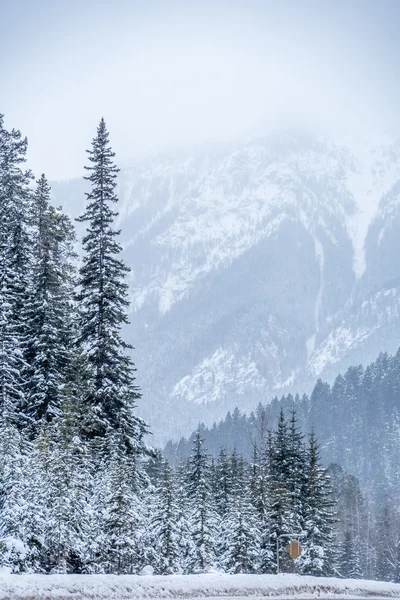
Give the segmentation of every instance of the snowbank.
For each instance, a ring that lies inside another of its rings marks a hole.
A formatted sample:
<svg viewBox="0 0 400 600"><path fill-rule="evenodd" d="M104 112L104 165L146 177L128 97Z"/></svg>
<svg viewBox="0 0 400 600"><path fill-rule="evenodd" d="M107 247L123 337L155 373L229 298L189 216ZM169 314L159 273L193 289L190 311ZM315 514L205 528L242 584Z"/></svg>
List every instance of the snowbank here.
<svg viewBox="0 0 400 600"><path fill-rule="evenodd" d="M361 580L345 580L330 578L318 578L288 574L274 575L231 575L223 574L159 576L73 575L18 575L0 574L0 599L15 600L53 599L62 600L131 600L173 598L178 599L221 598L257 598L282 596L286 598L293 596L333 598L376 598L381 597L400 598L400 584L395 584Z"/></svg>

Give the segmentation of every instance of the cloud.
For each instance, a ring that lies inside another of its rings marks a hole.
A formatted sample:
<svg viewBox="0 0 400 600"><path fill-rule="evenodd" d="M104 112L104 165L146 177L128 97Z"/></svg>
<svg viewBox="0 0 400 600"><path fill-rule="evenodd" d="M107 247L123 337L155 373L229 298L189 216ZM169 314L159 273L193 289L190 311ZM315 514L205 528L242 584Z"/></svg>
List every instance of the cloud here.
<svg viewBox="0 0 400 600"><path fill-rule="evenodd" d="M112 12L109 3L59 3L41 3L47 10L40 11L42 30L33 18L21 24L21 47L15 38L8 43L24 50L24 61L13 58L5 71L6 92L3 96L7 124L21 128L29 137L31 162L35 172L46 171L51 178L63 178L81 174L85 158L84 149L88 147L100 116L104 115L111 131L113 145L120 161L192 145L230 140L249 132L292 127L320 130L329 134L348 131L374 133L397 127L396 105L397 91L390 68L396 50L390 45L382 49L374 18L374 7L366 0L363 13L348 9L358 3L296 2L282 2L180 3L139 3L117 2ZM388 23L379 12L377 23Z"/></svg>

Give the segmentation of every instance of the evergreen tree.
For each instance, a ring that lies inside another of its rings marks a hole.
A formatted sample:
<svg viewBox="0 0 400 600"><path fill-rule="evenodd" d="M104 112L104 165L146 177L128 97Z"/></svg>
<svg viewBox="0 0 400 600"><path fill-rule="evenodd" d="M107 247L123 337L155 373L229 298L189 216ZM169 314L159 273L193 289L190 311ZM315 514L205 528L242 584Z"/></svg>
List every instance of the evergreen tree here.
<svg viewBox="0 0 400 600"><path fill-rule="evenodd" d="M181 568L181 552L180 543L182 534L180 525L179 510L176 501L177 495L169 465L165 462L162 482L158 490L156 505L151 521L151 528L155 543L155 552L157 557L156 572L160 574L169 574L180 572Z"/></svg>
<svg viewBox="0 0 400 600"><path fill-rule="evenodd" d="M87 223L87 233L83 239L84 257L80 272L78 300L80 311L80 341L83 345L89 374L88 389L85 399L87 410L83 426L87 438L104 437L112 430L120 433L115 439L122 441L126 452L143 452L143 436L147 429L142 420L134 416L135 401L140 397L139 389L134 383L134 366L127 352L132 347L121 338L121 327L127 323L128 289L125 278L129 270L120 259L122 249L116 238L120 232L112 227L117 214L111 207L118 201L115 191L118 170L114 163L114 155L109 144L109 136L104 120L101 119L92 147L88 152L91 166L85 168L91 173L87 178L91 185L91 190L87 195L88 202L85 213L77 220Z"/></svg>
<svg viewBox="0 0 400 600"><path fill-rule="evenodd" d="M86 549L87 559L85 566L84 571L92 574L105 573L108 566L106 563L106 549L108 546L108 533L105 526L108 516L106 503L110 493L110 484L109 477L108 462L101 464L92 458L90 475L92 484L88 504L88 529ZM90 452L90 443L89 446L89 457L96 453Z"/></svg>
<svg viewBox="0 0 400 600"><path fill-rule="evenodd" d="M54 419L41 435L43 469L47 475L48 495L49 504L47 513L46 544L49 550L48 561L48 567L51 572L64 573L83 572L89 560L87 544L89 532L89 519L88 500L91 489L91 472L87 448L79 436L79 413L73 400L65 400L61 408L60 416Z"/></svg>
<svg viewBox="0 0 400 600"><path fill-rule="evenodd" d="M290 466L287 482L288 489L291 497L291 512L292 516L290 526L291 531L299 533L303 531L304 522L303 517L305 497L306 471L306 462L304 438L297 425L297 419L296 412L293 408L291 412L291 416L288 434L288 459Z"/></svg>
<svg viewBox="0 0 400 600"><path fill-rule="evenodd" d="M22 166L26 159L27 140L22 137L20 132L13 129L10 133L3 127L3 116L0 114L0 413L6 405L14 407L7 415L18 421L20 427L27 423L20 411L24 401L25 382L23 375L25 366L24 355L26 339L26 324L25 311L28 304L27 290L29 286L30 252L30 243L28 231L28 225L30 205L30 195L29 184L31 177L30 171L23 171Z"/></svg>
<svg viewBox="0 0 400 600"><path fill-rule="evenodd" d="M272 528L274 514L271 500L273 496L273 482L271 474L271 462L273 459L273 445L272 432L269 430L265 446L260 452L254 447L253 462L251 466L251 475L250 492L251 504L257 509L258 522L258 526L260 534L260 546L259 567L260 573L271 573L276 571L276 554L274 546L276 542L277 531L274 532Z"/></svg>
<svg viewBox="0 0 400 600"><path fill-rule="evenodd" d="M198 430L194 440L193 453L188 465L189 469L187 486L188 490L189 516L189 526L193 545L186 561L185 572L201 573L209 571L215 563L215 534L218 529L218 518L214 506L211 490L211 484L208 457L203 447L204 440Z"/></svg>
<svg viewBox="0 0 400 600"><path fill-rule="evenodd" d="M27 455L24 451L22 436L15 423L3 418L0 429L0 550L1 564L10 568L12 573L18 573L26 570L26 560L28 552L24 527L25 517L24 511L27 501L27 488L28 482L25 478L27 468Z"/></svg>
<svg viewBox="0 0 400 600"><path fill-rule="evenodd" d="M165 462L161 450L153 450L148 460L145 464L145 468L146 474L150 481L153 486L158 487L163 480L165 468Z"/></svg>
<svg viewBox="0 0 400 600"><path fill-rule="evenodd" d="M49 559L50 551L46 534L48 525L49 509L51 502L49 479L46 469L46 462L43 458L48 450L46 436L44 432L32 443L24 439L24 446L29 453L24 476L27 488L25 508L23 518L24 522L25 542L27 548L26 565L26 571L34 573L44 573L49 571L50 567Z"/></svg>
<svg viewBox="0 0 400 600"><path fill-rule="evenodd" d="M221 447L216 461L212 460L211 465L211 491L219 521L220 529L216 537L216 542L215 551L218 559L225 548L225 542L222 538L225 519L230 509L231 499L233 488L234 477L232 475L232 462L236 462L236 450L230 456L223 446Z"/></svg>
<svg viewBox="0 0 400 600"><path fill-rule="evenodd" d="M231 466L234 470L232 474L232 488L229 498L228 508L222 520L218 546L219 560L225 571L231 573L256 573L259 566L260 544L260 535L256 509L251 503L251 496L247 485L246 474L243 460L238 460L235 453L232 457Z"/></svg>
<svg viewBox="0 0 400 600"><path fill-rule="evenodd" d="M105 571L109 573L136 573L140 564L140 550L139 545L140 533L143 521L143 516L136 487L135 472L136 474L135 456L120 453L121 440L111 440L107 443L113 451L107 470L108 486L108 493L105 499L104 510L104 533L105 545L102 551L104 559ZM121 434L112 432L113 437Z"/></svg>
<svg viewBox="0 0 400 600"><path fill-rule="evenodd" d="M266 554L276 556L276 544L279 535L293 532L292 494L289 485L291 468L290 463L288 425L282 408L278 420L278 426L276 431L270 441L269 456L270 473L268 495L270 508L269 527L270 538L268 543L264 545ZM279 545L281 571L292 570L292 560L284 550L283 544Z"/></svg>
<svg viewBox="0 0 400 600"><path fill-rule="evenodd" d="M400 582L400 512L395 505L388 501L382 508L379 513L376 522L377 551L376 564L376 578L380 580L387 581Z"/></svg>
<svg viewBox="0 0 400 600"><path fill-rule="evenodd" d="M326 470L322 468L317 440L313 430L310 435L307 462L307 476L304 503L304 526L307 536L303 543L303 551L299 560L303 573L313 575L321 575L328 576L332 574L335 557L334 545L333 528L335 521L335 504L332 491L330 478Z"/></svg>
<svg viewBox="0 0 400 600"><path fill-rule="evenodd" d="M345 533L343 542L340 549L338 568L340 575L345 578L361 578L360 567L357 553L352 535L350 531L346 531Z"/></svg>
<svg viewBox="0 0 400 600"><path fill-rule="evenodd" d="M372 578L374 561L373 527L371 523L371 517L358 480L357 478L347 473L336 463L329 466L329 474L331 478L334 497L337 508L337 523L335 527L337 539L340 540L340 550L338 567L338 572L347 572L347 566L344 570L340 565L343 561L340 556L343 556L345 547L352 547L354 551L354 561L360 576L364 578Z"/></svg>
<svg viewBox="0 0 400 600"><path fill-rule="evenodd" d="M60 413L63 391L71 374L70 365L72 358L73 338L72 331L73 325L72 300L73 269L72 262L74 258L73 245L76 239L69 219L50 205L50 189L43 174L38 182L36 191L33 197L32 222L33 230L33 264L32 269L31 300L28 311L29 333L26 356L28 364L28 382L26 398L26 412L31 417L35 431L44 423L49 422Z"/></svg>
<svg viewBox="0 0 400 600"><path fill-rule="evenodd" d="M180 537L179 542L181 558L181 567L182 571L189 572L189 565L193 563L193 557L196 556L196 548L194 540L192 537L192 525L191 518L193 507L191 495L188 491L188 462L186 461L180 464L175 471L174 476L174 485L176 492L177 524Z"/></svg>

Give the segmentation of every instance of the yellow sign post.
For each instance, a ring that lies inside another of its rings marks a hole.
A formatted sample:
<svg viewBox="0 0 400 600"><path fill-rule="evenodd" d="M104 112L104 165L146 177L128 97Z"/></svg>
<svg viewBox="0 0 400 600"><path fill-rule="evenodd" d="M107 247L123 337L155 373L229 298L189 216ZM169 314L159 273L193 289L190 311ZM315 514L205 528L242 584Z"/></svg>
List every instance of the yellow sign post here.
<svg viewBox="0 0 400 600"><path fill-rule="evenodd" d="M285 548L288 553L293 559L297 559L300 555L303 549L298 541L298 538L307 536L306 532L302 532L298 533L293 532L291 533L286 533L278 535L276 539L276 572L279 573L280 566L279 561L280 540L286 537L290 539L289 543Z"/></svg>
<svg viewBox="0 0 400 600"><path fill-rule="evenodd" d="M298 541L294 539L295 540L292 539L287 545L285 549L286 549L286 551L294 560L298 558L300 555L302 551L302 547Z"/></svg>

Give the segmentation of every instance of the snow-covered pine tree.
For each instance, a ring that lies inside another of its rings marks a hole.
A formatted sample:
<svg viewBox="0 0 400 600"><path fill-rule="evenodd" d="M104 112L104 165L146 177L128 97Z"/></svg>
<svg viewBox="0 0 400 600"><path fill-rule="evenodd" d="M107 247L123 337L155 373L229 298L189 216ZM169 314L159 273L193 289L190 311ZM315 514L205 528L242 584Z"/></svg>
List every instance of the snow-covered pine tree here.
<svg viewBox="0 0 400 600"><path fill-rule="evenodd" d="M219 519L214 504L211 488L211 480L208 456L203 447L204 441L198 429L193 444L193 452L188 463L187 493L188 497L189 522L192 544L186 560L185 573L201 573L209 571L215 563L215 540L218 530Z"/></svg>
<svg viewBox="0 0 400 600"><path fill-rule="evenodd" d="M79 406L74 396L64 399L58 416L41 431L40 438L42 470L46 475L48 505L47 512L47 525L45 531L46 545L48 549L47 568L52 572L60 573L85 572L90 561L89 550L90 516L88 500L93 487L91 478L90 457L86 444L79 436L81 415Z"/></svg>
<svg viewBox="0 0 400 600"><path fill-rule="evenodd" d="M158 449L153 451L146 462L144 466L146 474L150 481L153 486L158 487L163 479L165 466L165 462L161 450Z"/></svg>
<svg viewBox="0 0 400 600"><path fill-rule="evenodd" d="M25 478L27 474L27 467L28 457L23 444L22 435L13 420L2 416L0 430L0 565L10 568L12 573L26 572L26 562L28 551L24 527L25 517L24 513L27 502L27 494L29 482Z"/></svg>
<svg viewBox="0 0 400 600"><path fill-rule="evenodd" d="M154 572L158 573L159 558L156 541L156 534L153 525L153 519L159 505L159 499L158 494L159 490L159 486L155 487L150 481L146 488L141 490L140 498L141 514L141 520L140 527L137 533L137 562L136 567L139 572L150 567Z"/></svg>
<svg viewBox="0 0 400 600"><path fill-rule="evenodd" d="M224 516L227 510L229 502L229 498L231 493L231 486L230 463L226 449L221 447L216 463L214 464L213 481L213 492L217 511L220 517Z"/></svg>
<svg viewBox="0 0 400 600"><path fill-rule="evenodd" d="M49 549L46 538L46 532L48 524L48 510L51 503L48 475L45 468L45 463L42 459L44 455L43 453L47 447L47 439L39 435L33 443L24 439L24 448L29 454L25 469L24 478L26 487L24 511L22 516L25 544L27 551L25 562L27 572L38 573L46 573L49 568Z"/></svg>
<svg viewBox="0 0 400 600"><path fill-rule="evenodd" d="M50 188L44 175L38 181L32 204L33 253L32 280L30 291L31 299L27 312L29 332L26 357L28 363L27 376L26 411L32 420L33 432L37 433L41 426L60 414L63 392L66 385L70 384L72 355L75 351L73 343L73 311L72 304L73 266L75 237L72 225L68 218L50 205Z"/></svg>
<svg viewBox="0 0 400 600"><path fill-rule="evenodd" d="M147 427L140 418L134 416L135 401L140 397L139 389L134 383L134 366L128 354L131 347L121 338L121 327L127 323L128 287L125 278L129 270L120 258L122 249L116 238L120 232L112 227L117 214L112 208L118 201L115 191L118 169L114 163L114 153L109 144L109 136L104 119L100 120L96 136L88 153L91 166L85 168L91 173L86 179L91 183L91 190L87 195L88 202L85 212L77 221L87 223L87 230L83 240L84 257L80 271L78 299L80 315L80 342L83 346L89 374L88 389L84 400L87 410L83 425L86 438L103 438L114 430L119 434L112 439L121 441L127 452L140 453L144 451L142 439Z"/></svg>
<svg viewBox="0 0 400 600"><path fill-rule="evenodd" d="M270 441L268 453L269 471L268 486L269 512L269 528L270 534L269 545L264 544L266 553L276 556L276 544L278 536L285 533L291 533L292 529L293 517L292 509L291 505L292 501L292 495L289 485L291 468L290 464L289 437L288 425L282 408L278 420L278 426ZM281 570L293 570L292 560L284 550L284 540L280 547L280 558Z"/></svg>
<svg viewBox="0 0 400 600"><path fill-rule="evenodd" d="M271 477L271 464L273 449L272 433L270 430L267 435L266 439L260 449L254 446L253 453L253 458L250 470L250 497L252 506L256 507L260 540L259 572L263 573L271 573L276 571L276 557L271 536L271 526L272 518L270 500L272 490Z"/></svg>
<svg viewBox="0 0 400 600"><path fill-rule="evenodd" d="M307 537L302 540L303 552L298 560L303 573L313 575L328 576L332 574L335 560L335 542L333 534L333 529L335 521L335 510L336 504L334 500L330 477L327 471L322 467L317 440L313 429L309 438L309 445L307 455L307 475L304 499L304 527Z"/></svg>
<svg viewBox="0 0 400 600"><path fill-rule="evenodd" d="M353 578L351 579L361 578L360 565L359 566L358 554L356 550L352 534L348 529L344 534L344 538L339 551L338 568L339 575L344 578Z"/></svg>
<svg viewBox="0 0 400 600"><path fill-rule="evenodd" d="M8 416L16 419L21 427L27 423L19 409L24 405L24 352L26 340L26 324L25 311L28 305L27 293L29 280L30 258L30 243L28 231L28 224L30 204L30 195L29 184L31 177L30 171L23 171L22 166L26 159L27 142L18 130L7 131L3 125L3 116L0 114L0 413L6 404L9 406L11 400L14 407Z"/></svg>
<svg viewBox="0 0 400 600"><path fill-rule="evenodd" d="M380 580L387 581L400 582L400 511L397 506L397 498L396 501L387 501L378 514L376 521L376 568L375 577Z"/></svg>
<svg viewBox="0 0 400 600"><path fill-rule="evenodd" d="M192 507L192 501L188 492L188 462L184 461L174 470L174 485L176 493L177 523L180 534L180 538L179 542L181 558L181 566L182 572L190 563L190 558L196 555L195 543L192 537L191 522L190 518Z"/></svg>
<svg viewBox="0 0 400 600"><path fill-rule="evenodd" d="M9 404L4 407L0 420L0 565L9 567L12 572L42 572L45 550L44 534L46 521L46 505L44 501L46 484L39 469L35 449L32 444L18 427L18 423L13 414L14 407L11 399L8 398Z"/></svg>
<svg viewBox="0 0 400 600"><path fill-rule="evenodd" d="M24 353L26 338L26 309L29 304L27 294L30 264L30 243L28 229L30 198L29 184L31 177L30 171L24 171L22 166L26 159L27 142L17 130L8 131L4 128L2 115L0 115L0 514L1 562L8 565L15 573L26 569L29 549L26 544L27 536L24 509L29 501L27 495L29 482L25 479L29 473L28 463L31 449L21 430L27 422L20 410L24 403L25 382L24 375L25 364Z"/></svg>
<svg viewBox="0 0 400 600"><path fill-rule="evenodd" d="M260 547L260 532L256 508L252 505L251 498L244 461L235 454L231 457L232 479L232 485L227 508L222 520L218 542L219 565L228 573L256 573L259 567Z"/></svg>
<svg viewBox="0 0 400 600"><path fill-rule="evenodd" d="M340 565L346 544L346 535L350 534L351 543L353 547L355 556L355 562L359 571L359 575L370 580L373 576L374 563L375 557L374 530L372 522L372 516L362 492L359 480L354 476L347 473L337 464L333 463L329 467L329 474L331 479L334 496L337 506L337 522L335 528L336 536L340 550L337 569L339 574L343 570Z"/></svg>
<svg viewBox="0 0 400 600"><path fill-rule="evenodd" d="M99 464L96 456L93 461L91 473L91 489L89 494L88 509L88 532L86 542L86 549L87 559L85 567L85 572L93 574L106 573L106 550L108 543L105 524L108 517L107 507L107 503L110 493L110 481L108 463ZM90 445L89 451L91 458L94 451L90 452Z"/></svg>
<svg viewBox="0 0 400 600"><path fill-rule="evenodd" d="M91 474L87 460L87 448L78 436L82 413L79 396L82 392L84 375L79 358L79 348L75 346L76 326L72 297L74 269L73 265L75 236L72 224L67 216L50 205L50 188L43 174L38 182L32 201L31 221L32 235L32 279L30 287L30 301L27 311L26 377L27 381L25 412L30 418L29 434L36 439L34 473L42 477L42 486L32 484L32 501L36 503L37 516L32 510L28 511L27 518L31 523L30 560L42 561L41 569L64 572L81 571L87 563L85 536L88 528L86 509L86 502ZM43 545L45 550L38 554L37 546L41 539L39 531L45 532ZM41 512L46 515L45 528L37 521Z"/></svg>
<svg viewBox="0 0 400 600"><path fill-rule="evenodd" d="M179 509L177 505L177 492L174 483L173 475L167 462L165 462L162 480L157 491L155 509L151 519L151 529L157 561L155 567L157 573L162 574L169 574L176 573L181 571L182 557L181 545L180 544L182 538L181 523L179 517Z"/></svg>
<svg viewBox="0 0 400 600"><path fill-rule="evenodd" d="M299 533L303 531L304 521L303 515L304 511L306 478L306 458L304 436L300 431L297 422L296 409L292 409L290 415L290 421L288 431L288 458L290 467L287 482L288 489L290 494L291 516L290 531Z"/></svg>
<svg viewBox="0 0 400 600"><path fill-rule="evenodd" d="M268 438L267 449L264 457L268 494L268 515L264 530L268 528L270 536L269 543L263 533L262 545L262 553L264 557L261 561L263 572L270 572L276 569L276 541L278 536L284 534L301 534L304 526L304 513L306 478L306 456L303 436L298 428L295 410L292 410L289 425L286 420L283 409L280 410L277 429L273 435ZM281 570L294 570L293 561L283 549L290 537L283 538L280 547Z"/></svg>
<svg viewBox="0 0 400 600"><path fill-rule="evenodd" d="M261 452L257 446L254 446L249 470L250 490L251 497L253 506L255 507L260 515L263 514L266 497L265 480L265 476L263 468L263 462L261 459Z"/></svg>
<svg viewBox="0 0 400 600"><path fill-rule="evenodd" d="M105 572L110 573L136 573L140 564L141 549L139 544L141 531L143 524L143 514L136 484L136 474L135 455L121 452L123 445L123 440L108 439L107 446L113 450L110 458L106 473L108 493L105 498L103 509L104 520L103 527L104 534L103 539L104 546L101 550ZM123 436L118 432L110 432L108 437Z"/></svg>

